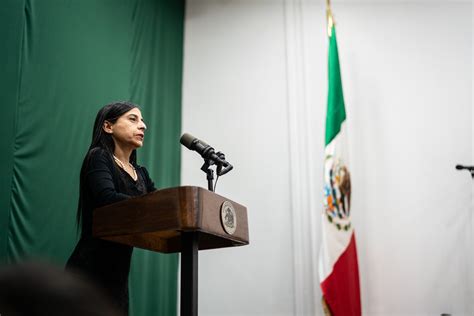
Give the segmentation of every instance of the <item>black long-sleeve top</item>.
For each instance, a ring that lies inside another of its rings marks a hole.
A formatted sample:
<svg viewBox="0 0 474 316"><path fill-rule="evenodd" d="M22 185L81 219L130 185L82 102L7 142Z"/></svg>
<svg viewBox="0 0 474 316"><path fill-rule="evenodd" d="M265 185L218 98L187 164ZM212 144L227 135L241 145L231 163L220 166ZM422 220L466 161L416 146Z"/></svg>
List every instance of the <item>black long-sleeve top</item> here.
<svg viewBox="0 0 474 316"><path fill-rule="evenodd" d="M101 149L97 148L91 151L88 165L86 166L83 188L82 222L81 231L81 237L66 265L66 269L74 270L85 275L108 293L112 300L120 307L124 314L128 314L128 278L133 247L92 237L92 215L94 209L106 205L151 192L155 190L154 184L145 168L137 165L134 166L138 177L135 182L130 175L117 166L110 154Z"/></svg>

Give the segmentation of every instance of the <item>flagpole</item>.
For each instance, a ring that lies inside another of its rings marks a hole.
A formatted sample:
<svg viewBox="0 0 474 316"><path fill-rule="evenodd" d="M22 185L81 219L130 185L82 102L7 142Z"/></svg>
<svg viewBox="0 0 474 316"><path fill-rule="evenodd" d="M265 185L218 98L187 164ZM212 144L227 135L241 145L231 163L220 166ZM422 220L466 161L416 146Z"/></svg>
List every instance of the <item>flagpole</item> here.
<svg viewBox="0 0 474 316"><path fill-rule="evenodd" d="M326 8L327 28L327 33L329 38L331 37L333 21L332 13L330 4L330 0L326 0ZM324 315L327 316L332 316L331 310L330 309L324 297L325 296L322 296L321 301Z"/></svg>
<svg viewBox="0 0 474 316"><path fill-rule="evenodd" d="M332 29L333 23L334 23L330 4L330 0L326 0L326 8L327 28L327 33L329 38L331 37L332 33ZM324 315L327 316L332 316L331 310L330 309L325 299L324 294L321 299L322 306Z"/></svg>

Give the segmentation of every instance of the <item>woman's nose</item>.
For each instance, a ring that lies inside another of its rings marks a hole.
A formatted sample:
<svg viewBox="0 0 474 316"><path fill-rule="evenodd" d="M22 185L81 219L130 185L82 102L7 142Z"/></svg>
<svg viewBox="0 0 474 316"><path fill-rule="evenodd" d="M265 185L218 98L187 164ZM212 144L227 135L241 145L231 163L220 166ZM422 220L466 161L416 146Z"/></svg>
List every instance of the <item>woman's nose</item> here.
<svg viewBox="0 0 474 316"><path fill-rule="evenodd" d="M142 121L140 121L140 124L138 128L142 130L146 130L147 128L146 124Z"/></svg>

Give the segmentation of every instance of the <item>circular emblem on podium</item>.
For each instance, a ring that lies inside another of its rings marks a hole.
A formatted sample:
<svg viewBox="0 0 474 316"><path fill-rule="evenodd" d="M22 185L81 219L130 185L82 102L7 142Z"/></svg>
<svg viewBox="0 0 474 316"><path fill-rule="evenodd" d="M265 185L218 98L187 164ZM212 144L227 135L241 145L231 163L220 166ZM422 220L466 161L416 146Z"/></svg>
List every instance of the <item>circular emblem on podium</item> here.
<svg viewBox="0 0 474 316"><path fill-rule="evenodd" d="M225 201L221 206L221 222L223 227L226 232L227 233L231 235L234 234L237 226L237 220L236 213L234 207L231 202L227 201Z"/></svg>

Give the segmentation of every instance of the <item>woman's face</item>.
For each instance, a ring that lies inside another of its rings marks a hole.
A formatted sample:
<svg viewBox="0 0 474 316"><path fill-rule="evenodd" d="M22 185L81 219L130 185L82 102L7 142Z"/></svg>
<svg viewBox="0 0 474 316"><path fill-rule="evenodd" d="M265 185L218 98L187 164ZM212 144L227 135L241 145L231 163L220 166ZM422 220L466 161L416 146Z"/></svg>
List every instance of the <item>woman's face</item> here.
<svg viewBox="0 0 474 316"><path fill-rule="evenodd" d="M111 123L107 121L104 122L103 128L105 132L111 134L115 142L116 146L119 146L123 148L130 148L135 149L143 146L144 136L146 126L144 122L142 117L141 112L138 108L134 108L120 116L115 123Z"/></svg>

